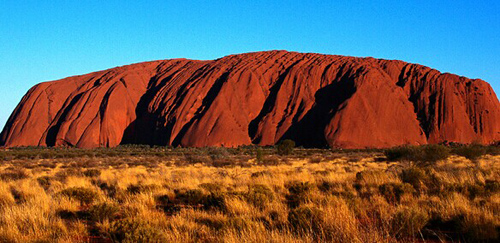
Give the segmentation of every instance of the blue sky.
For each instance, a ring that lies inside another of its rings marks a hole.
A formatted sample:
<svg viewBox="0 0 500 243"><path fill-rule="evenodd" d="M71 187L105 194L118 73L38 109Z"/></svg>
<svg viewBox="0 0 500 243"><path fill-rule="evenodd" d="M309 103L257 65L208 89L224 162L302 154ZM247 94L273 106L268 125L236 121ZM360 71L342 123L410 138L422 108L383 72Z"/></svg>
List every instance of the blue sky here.
<svg viewBox="0 0 500 243"><path fill-rule="evenodd" d="M449 72L473 78L481 78L491 83L496 92L500 93L500 1L464 1L460 0L424 1L267 1L254 0L250 1L126 1L58 0L44 1L0 0L0 129L28 89L37 83L137 62L181 57L195 59L212 59L235 53L278 49L283 50L395 59L426 65L444 72Z"/></svg>

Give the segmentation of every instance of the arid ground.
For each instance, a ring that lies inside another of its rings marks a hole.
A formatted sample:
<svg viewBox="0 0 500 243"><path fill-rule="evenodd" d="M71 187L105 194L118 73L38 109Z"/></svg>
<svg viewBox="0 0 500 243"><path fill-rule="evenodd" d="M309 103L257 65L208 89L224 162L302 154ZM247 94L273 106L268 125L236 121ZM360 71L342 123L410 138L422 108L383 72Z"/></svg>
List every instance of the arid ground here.
<svg viewBox="0 0 500 243"><path fill-rule="evenodd" d="M153 148L138 146L126 146L118 148L93 150L25 148L0 151L0 242L475 242L479 241L496 242L500 239L500 159L498 148L476 147L449 148L442 146L399 148L388 150L358 150L282 149L249 147L236 149L214 148L191 149Z"/></svg>

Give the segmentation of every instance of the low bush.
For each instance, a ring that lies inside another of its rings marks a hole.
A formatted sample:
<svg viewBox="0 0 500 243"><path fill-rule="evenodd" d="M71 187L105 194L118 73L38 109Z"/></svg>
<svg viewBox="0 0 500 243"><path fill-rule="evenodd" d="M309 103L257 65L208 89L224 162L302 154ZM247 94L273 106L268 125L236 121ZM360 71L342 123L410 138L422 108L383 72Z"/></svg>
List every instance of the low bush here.
<svg viewBox="0 0 500 243"><path fill-rule="evenodd" d="M315 207L304 206L293 209L289 212L288 216L288 220L293 229L298 233L306 234L310 233L319 232L321 231L323 219L323 215L322 211Z"/></svg>
<svg viewBox="0 0 500 243"><path fill-rule="evenodd" d="M400 201L402 196L404 195L408 195L413 194L414 190L413 186L407 183L385 183L379 186L379 192L385 197L387 201L392 202L398 202Z"/></svg>
<svg viewBox="0 0 500 243"><path fill-rule="evenodd" d="M95 191L89 188L81 187L73 187L62 190L58 194L62 195L78 200L80 203L85 204L90 204L97 200L99 196Z"/></svg>
<svg viewBox="0 0 500 243"><path fill-rule="evenodd" d="M203 200L203 206L205 210L212 210L212 209L216 210L223 211L223 212L227 210L227 207L225 198L224 194L220 193L209 193Z"/></svg>
<svg viewBox="0 0 500 243"><path fill-rule="evenodd" d="M141 184L138 184L134 185L129 185L127 188L127 192L133 194L138 194L146 192L152 192L160 188L160 186L155 184L144 184L146 185Z"/></svg>
<svg viewBox="0 0 500 243"><path fill-rule="evenodd" d="M475 162L483 156L486 155L487 151L486 147L478 144L474 144L470 145L466 145L454 148L453 153L466 158L470 160Z"/></svg>
<svg viewBox="0 0 500 243"><path fill-rule="evenodd" d="M43 188L47 191L50 186L52 182L52 178L48 176L41 176L43 177L38 177L37 180L38 184Z"/></svg>
<svg viewBox="0 0 500 243"><path fill-rule="evenodd" d="M401 147L396 147L385 150L384 153L388 161L404 161L404 160L408 161L412 161L416 160L417 157L419 152L418 151L418 147L414 146L399 146Z"/></svg>
<svg viewBox="0 0 500 243"><path fill-rule="evenodd" d="M215 231L220 231L228 227L228 221L226 218L216 217L201 217L203 218L198 218L194 221L197 223L206 226L211 229Z"/></svg>
<svg viewBox="0 0 500 243"><path fill-rule="evenodd" d="M323 157L320 155L313 155L315 156L311 156L309 159L309 162L312 163L319 163L323 161Z"/></svg>
<svg viewBox="0 0 500 243"><path fill-rule="evenodd" d="M168 215L173 215L179 212L181 209L180 205L176 204L175 200L169 195L160 195L155 198L156 204L157 204L157 208L163 211Z"/></svg>
<svg viewBox="0 0 500 243"><path fill-rule="evenodd" d="M468 241L473 242L482 242L489 241L493 242L500 239L500 226L494 216L488 216L484 214L478 214L470 213L460 218L460 231Z"/></svg>
<svg viewBox="0 0 500 243"><path fill-rule="evenodd" d="M221 147L211 147L207 148L207 153L212 160L219 160L227 158L231 155L228 150L227 148Z"/></svg>
<svg viewBox="0 0 500 243"><path fill-rule="evenodd" d="M176 190L175 193L175 198L179 203L187 205L200 205L204 203L205 196L203 192L204 191L202 191L198 189L191 189L189 190Z"/></svg>
<svg viewBox="0 0 500 243"><path fill-rule="evenodd" d="M281 164L281 161L279 157L275 156L268 156L264 158L261 160L256 162L260 165L269 166L275 166Z"/></svg>
<svg viewBox="0 0 500 243"><path fill-rule="evenodd" d="M254 205L259 208L264 209L266 205L274 199L274 193L271 189L264 185L257 184L255 185L249 185L248 187L248 191L245 195L246 200Z"/></svg>
<svg viewBox="0 0 500 243"><path fill-rule="evenodd" d="M83 172L83 176L84 175L87 177L99 177L101 173L102 172L98 169L87 169L87 170Z"/></svg>
<svg viewBox="0 0 500 243"><path fill-rule="evenodd" d="M203 183L199 185L199 187L204 189L209 192L221 192L223 188L224 187L220 184L214 183Z"/></svg>
<svg viewBox="0 0 500 243"><path fill-rule="evenodd" d="M266 170L264 171L253 172L251 175L251 178L256 178L260 177L269 176L269 177L273 175L272 173Z"/></svg>
<svg viewBox="0 0 500 243"><path fill-rule="evenodd" d="M355 197L354 193L349 189L351 189L349 185L345 183L327 181L323 181L319 183L318 182L317 188L322 192L331 195L343 197L349 199L353 198Z"/></svg>
<svg viewBox="0 0 500 243"><path fill-rule="evenodd" d="M322 181L322 182L318 184L318 189L321 191L325 193L329 193L331 192L338 187L339 183L335 182L326 181Z"/></svg>
<svg viewBox="0 0 500 243"><path fill-rule="evenodd" d="M20 169L15 169L17 170L1 173L0 175L0 179L4 181L14 181L29 178L29 174L24 170Z"/></svg>
<svg viewBox="0 0 500 243"><path fill-rule="evenodd" d="M99 180L93 180L92 183L97 186L107 195L113 197L117 195L117 194L120 190L117 185L115 181L115 183L108 182L104 182Z"/></svg>
<svg viewBox="0 0 500 243"><path fill-rule="evenodd" d="M384 171L376 170L364 170L366 171L361 171L356 173L356 182L359 183L374 184L378 184L381 182L379 181L384 181L389 179L388 175L389 174Z"/></svg>
<svg viewBox="0 0 500 243"><path fill-rule="evenodd" d="M120 208L117 204L104 202L105 203L101 203L94 205L93 205L89 208L88 213L90 217L91 220L96 221L110 220L114 220L119 217L120 212Z"/></svg>
<svg viewBox="0 0 500 243"><path fill-rule="evenodd" d="M400 176L403 183L407 183L417 190L422 190L425 185L425 183L429 180L429 176L427 174L423 169L416 167L413 167L403 170Z"/></svg>
<svg viewBox="0 0 500 243"><path fill-rule="evenodd" d="M289 139L286 139L282 141L276 146L277 153L280 155L290 155L293 151L295 147L295 143L294 141Z"/></svg>
<svg viewBox="0 0 500 243"><path fill-rule="evenodd" d="M150 243L165 242L165 239L160 229L156 226L152 224L142 220L138 219L127 219L115 221L111 224L109 229L107 233L111 239L115 242L128 242L126 243L139 242Z"/></svg>
<svg viewBox="0 0 500 243"><path fill-rule="evenodd" d="M294 181L287 183L285 186L289 191L292 194L296 194L294 195L301 194L305 194L310 192L314 187L310 182Z"/></svg>
<svg viewBox="0 0 500 243"><path fill-rule="evenodd" d="M398 238L404 238L415 237L421 235L421 231L428 222L429 218L428 213L420 209L411 207L401 207L395 214L391 220L391 233L395 235Z"/></svg>
<svg viewBox="0 0 500 243"><path fill-rule="evenodd" d="M229 157L225 157L227 158L216 159L212 159L212 163L211 161L210 165L217 168L224 167L228 167L236 165L236 161L233 158Z"/></svg>
<svg viewBox="0 0 500 243"><path fill-rule="evenodd" d="M190 164L199 164L197 163L204 164L209 164L213 161L212 160L209 156L203 155L189 154L185 154L184 157L184 159L177 161L176 162L176 166L184 166Z"/></svg>
<svg viewBox="0 0 500 243"><path fill-rule="evenodd" d="M209 194L205 194L202 190L198 189L191 189L187 190L175 190L175 198L171 199L170 197L166 196L162 199L167 200L171 200L166 203L172 203L175 205L185 205L198 207L199 206L206 210L210 210L213 209L222 211L226 210L225 198L223 193L219 191L210 192Z"/></svg>
<svg viewBox="0 0 500 243"><path fill-rule="evenodd" d="M309 182L291 181L284 186L288 189L289 193L286 197L287 201L289 207L294 208L299 206L303 203L309 201L311 197L311 193L314 186Z"/></svg>
<svg viewBox="0 0 500 243"><path fill-rule="evenodd" d="M485 183L485 190L489 193L493 194L495 193L499 193L500 191L500 182L495 180L486 180Z"/></svg>
<svg viewBox="0 0 500 243"><path fill-rule="evenodd" d="M385 150L384 153L389 161L405 161L416 162L420 164L425 165L431 164L441 160L444 160L448 158L450 154L450 150L447 146L432 144L431 145L415 146L407 146L397 147Z"/></svg>
<svg viewBox="0 0 500 243"><path fill-rule="evenodd" d="M54 177L58 180L60 181L64 181L67 178L71 176L77 176L75 177L81 176L83 175L80 168L68 168L57 172Z"/></svg>

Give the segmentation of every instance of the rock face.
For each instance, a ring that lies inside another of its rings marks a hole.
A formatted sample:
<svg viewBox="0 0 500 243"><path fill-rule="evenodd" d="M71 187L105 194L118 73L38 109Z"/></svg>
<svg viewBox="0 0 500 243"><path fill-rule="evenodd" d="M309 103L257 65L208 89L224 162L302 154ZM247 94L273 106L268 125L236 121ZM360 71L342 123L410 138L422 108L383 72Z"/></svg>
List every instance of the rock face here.
<svg viewBox="0 0 500 243"><path fill-rule="evenodd" d="M234 146L254 144L271 145L283 139L291 139L306 147L322 147L326 146L349 148L386 147L407 144L421 144L447 142L469 143L474 142L489 143L500 139L500 104L490 85L484 81L447 74L419 65L399 61L279 51L270 51L227 56L213 61L201 61L178 59L141 63L39 84L31 88L14 111L0 136L0 146L74 146L87 148L107 146L111 147L125 143L182 146Z"/></svg>

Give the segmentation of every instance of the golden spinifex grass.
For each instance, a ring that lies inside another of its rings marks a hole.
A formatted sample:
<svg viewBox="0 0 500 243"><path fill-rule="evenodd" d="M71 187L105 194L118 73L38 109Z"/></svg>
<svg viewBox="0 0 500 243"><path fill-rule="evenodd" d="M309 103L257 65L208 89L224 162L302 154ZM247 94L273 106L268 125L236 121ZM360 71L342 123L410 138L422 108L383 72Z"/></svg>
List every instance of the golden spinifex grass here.
<svg viewBox="0 0 500 243"><path fill-rule="evenodd" d="M204 163L192 158L189 164L184 157L152 157L142 156L88 157L18 160L4 161L0 168L0 242L229 242L370 242L463 241L500 240L500 156L486 156L473 162L457 155L436 163L418 166L407 162L385 162L381 153L341 154L314 154L308 158L261 156L259 162L252 158L223 154L215 159L225 161L232 156L231 163Z"/></svg>

